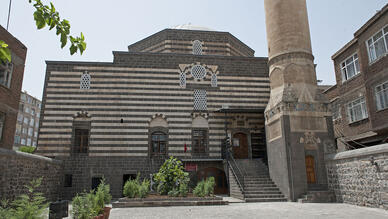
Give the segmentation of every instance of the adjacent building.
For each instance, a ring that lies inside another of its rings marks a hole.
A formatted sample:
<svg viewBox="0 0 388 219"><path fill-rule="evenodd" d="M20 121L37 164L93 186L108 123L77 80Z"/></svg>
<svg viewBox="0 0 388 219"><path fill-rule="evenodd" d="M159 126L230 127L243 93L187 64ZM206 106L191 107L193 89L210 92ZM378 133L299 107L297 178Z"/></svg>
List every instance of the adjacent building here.
<svg viewBox="0 0 388 219"><path fill-rule="evenodd" d="M10 62L4 63L0 61L0 148L12 149L14 142L15 127L16 125L21 90L27 49L20 41L0 25L0 39L6 43L11 52L12 61Z"/></svg>
<svg viewBox="0 0 388 219"><path fill-rule="evenodd" d="M162 162L169 156L174 156L183 160L187 171L191 171L198 180L211 175L216 178L216 193L228 193L222 143L226 136L232 138L233 146L232 151L235 159L261 158L266 161L266 149L263 114L269 98L268 58L264 57L254 57L254 51L228 32L215 31L205 28L186 25L171 29L166 29L129 46L127 51L113 51L113 62L85 62L47 61L46 75L42 105L42 112L39 129L37 154L63 160L64 176L63 199L69 198L80 192L95 187L101 177L105 177L111 186L113 197L122 196L122 186L125 181L140 172L144 178L157 171Z"/></svg>
<svg viewBox="0 0 388 219"><path fill-rule="evenodd" d="M324 92L331 101L333 110L334 129L337 140L338 151L349 150L379 144L384 142L388 142L388 3L370 19L358 30L354 34L354 38L336 53L332 57L334 63L336 79L336 84Z"/></svg>
<svg viewBox="0 0 388 219"><path fill-rule="evenodd" d="M41 105L41 101L38 99L30 95L26 91L22 92L20 99L19 110L17 120L15 135L14 144L14 150L17 150L21 146L32 146L37 147L38 133Z"/></svg>

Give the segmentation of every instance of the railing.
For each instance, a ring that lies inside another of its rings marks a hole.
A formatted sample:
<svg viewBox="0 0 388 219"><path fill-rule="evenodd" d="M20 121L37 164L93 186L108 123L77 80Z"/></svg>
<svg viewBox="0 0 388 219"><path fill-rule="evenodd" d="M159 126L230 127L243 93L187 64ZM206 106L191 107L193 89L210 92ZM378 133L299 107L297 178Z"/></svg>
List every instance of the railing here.
<svg viewBox="0 0 388 219"><path fill-rule="evenodd" d="M242 191L243 193L244 191L244 175L240 168L239 168L237 163L234 158L233 155L230 154L228 162L231 170L235 177L237 182L239 185Z"/></svg>

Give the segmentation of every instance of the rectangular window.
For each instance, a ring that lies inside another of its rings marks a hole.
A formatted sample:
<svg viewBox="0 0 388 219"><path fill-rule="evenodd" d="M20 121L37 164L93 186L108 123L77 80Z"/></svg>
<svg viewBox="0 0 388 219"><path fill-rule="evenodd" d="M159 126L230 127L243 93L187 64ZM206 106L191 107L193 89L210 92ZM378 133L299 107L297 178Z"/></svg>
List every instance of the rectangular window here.
<svg viewBox="0 0 388 219"><path fill-rule="evenodd" d="M22 114L18 114L17 120L20 122L23 122L23 115Z"/></svg>
<svg viewBox="0 0 388 219"><path fill-rule="evenodd" d="M33 115L35 115L35 110L33 108L31 111L32 116Z"/></svg>
<svg viewBox="0 0 388 219"><path fill-rule="evenodd" d="M38 136L38 132L36 130L34 133L34 137L37 138Z"/></svg>
<svg viewBox="0 0 388 219"><path fill-rule="evenodd" d="M16 133L18 136L21 132L22 127L21 126L20 124L16 124Z"/></svg>
<svg viewBox="0 0 388 219"><path fill-rule="evenodd" d="M30 126L34 126L35 125L35 121L34 118L31 118L30 121Z"/></svg>
<svg viewBox="0 0 388 219"><path fill-rule="evenodd" d="M165 133L161 132L153 132L151 136L152 152L152 154L162 154L166 153L166 150L167 136Z"/></svg>
<svg viewBox="0 0 388 219"><path fill-rule="evenodd" d="M23 137L21 140L21 145L26 145L26 141Z"/></svg>
<svg viewBox="0 0 388 219"><path fill-rule="evenodd" d="M35 123L35 127L38 128L39 126L39 121L38 119Z"/></svg>
<svg viewBox="0 0 388 219"><path fill-rule="evenodd" d="M32 146L36 147L37 146L37 142L35 141L33 141Z"/></svg>
<svg viewBox="0 0 388 219"><path fill-rule="evenodd" d="M27 130L28 132L27 128L23 127L22 129L22 133L25 134L27 134Z"/></svg>
<svg viewBox="0 0 388 219"><path fill-rule="evenodd" d="M207 130L203 129L193 129L193 133L192 136L193 140L192 145L192 149L193 153L206 153L207 143Z"/></svg>
<svg viewBox="0 0 388 219"><path fill-rule="evenodd" d="M29 119L26 117L24 117L24 123L27 124L29 123Z"/></svg>
<svg viewBox="0 0 388 219"><path fill-rule="evenodd" d="M31 139L29 137L27 140L27 146L31 146Z"/></svg>
<svg viewBox="0 0 388 219"><path fill-rule="evenodd" d="M377 110L381 110L387 108L388 108L388 81L387 81L382 84L377 86L376 87L375 89L376 97Z"/></svg>
<svg viewBox="0 0 388 219"><path fill-rule="evenodd" d="M29 128L28 130L28 134L29 136L33 136L33 128Z"/></svg>
<svg viewBox="0 0 388 219"><path fill-rule="evenodd" d="M355 54L343 61L341 64L342 81L345 81L350 79L351 78L352 78L360 73L360 69L359 65L358 56L359 55Z"/></svg>
<svg viewBox="0 0 388 219"><path fill-rule="evenodd" d="M40 113L38 112L37 111L36 117L40 118L38 117L40 117Z"/></svg>
<svg viewBox="0 0 388 219"><path fill-rule="evenodd" d="M0 142L2 141L3 135L3 129L5 125L5 114L0 112Z"/></svg>
<svg viewBox="0 0 388 219"><path fill-rule="evenodd" d="M6 87L10 88L11 84L12 75L13 69L13 65L14 64L6 62L8 63L2 64L0 62L0 84Z"/></svg>
<svg viewBox="0 0 388 219"><path fill-rule="evenodd" d="M72 174L65 174L64 181L64 187L72 187Z"/></svg>
<svg viewBox="0 0 388 219"><path fill-rule="evenodd" d="M362 120L363 119L368 118L368 117L365 100L364 96L353 101L348 104L348 115L349 121L350 123Z"/></svg>
<svg viewBox="0 0 388 219"><path fill-rule="evenodd" d="M87 129L80 129L76 128L75 131L74 141L75 151L77 153L87 153L89 138L89 130Z"/></svg>
<svg viewBox="0 0 388 219"><path fill-rule="evenodd" d="M369 58L369 62L371 63L386 54L388 50L388 26L386 26L386 27L380 30L376 33L366 42L368 50Z"/></svg>
<svg viewBox="0 0 388 219"><path fill-rule="evenodd" d="M14 139L14 143L15 145L20 143L20 136L15 136Z"/></svg>
<svg viewBox="0 0 388 219"><path fill-rule="evenodd" d="M26 113L30 113L30 108L29 107L25 107L25 111Z"/></svg>

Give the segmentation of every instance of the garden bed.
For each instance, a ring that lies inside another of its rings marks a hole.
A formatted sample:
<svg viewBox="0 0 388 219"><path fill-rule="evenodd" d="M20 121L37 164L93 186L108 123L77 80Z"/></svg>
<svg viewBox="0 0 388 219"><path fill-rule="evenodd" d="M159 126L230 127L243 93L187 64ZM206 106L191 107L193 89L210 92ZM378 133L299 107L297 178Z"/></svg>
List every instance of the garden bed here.
<svg viewBox="0 0 388 219"><path fill-rule="evenodd" d="M209 197L197 197L192 194L188 194L187 197L172 197L165 195L151 194L144 198L126 198L128 197L121 198L117 201L112 203L112 207L115 208L138 207L150 207L173 206L192 206L213 205L228 205L228 201L223 201L222 197L211 196Z"/></svg>

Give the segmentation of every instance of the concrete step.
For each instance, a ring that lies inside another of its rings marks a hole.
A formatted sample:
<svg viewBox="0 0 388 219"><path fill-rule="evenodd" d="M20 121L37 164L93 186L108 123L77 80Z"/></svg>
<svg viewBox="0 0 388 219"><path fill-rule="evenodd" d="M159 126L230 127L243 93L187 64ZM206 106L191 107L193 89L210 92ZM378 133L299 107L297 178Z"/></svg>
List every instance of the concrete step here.
<svg viewBox="0 0 388 219"><path fill-rule="evenodd" d="M283 198L285 197L281 194L244 194L245 198Z"/></svg>
<svg viewBox="0 0 388 219"><path fill-rule="evenodd" d="M288 200L285 198L246 198L245 201L248 202L285 202Z"/></svg>
<svg viewBox="0 0 388 219"><path fill-rule="evenodd" d="M282 193L278 190L272 190L274 191L270 190L266 190L268 191L245 191L245 194L268 194L281 195Z"/></svg>

